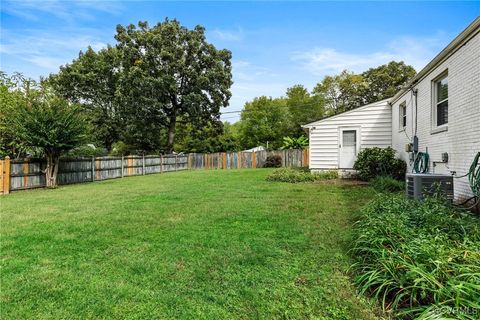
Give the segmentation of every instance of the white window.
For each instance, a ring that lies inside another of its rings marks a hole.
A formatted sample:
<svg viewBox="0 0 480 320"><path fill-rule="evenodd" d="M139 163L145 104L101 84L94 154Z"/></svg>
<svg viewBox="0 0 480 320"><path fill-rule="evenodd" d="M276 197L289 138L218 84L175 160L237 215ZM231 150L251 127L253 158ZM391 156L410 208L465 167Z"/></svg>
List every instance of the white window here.
<svg viewBox="0 0 480 320"><path fill-rule="evenodd" d="M404 130L406 128L407 122L407 115L406 106L406 102L402 102L399 107L399 128L400 130Z"/></svg>
<svg viewBox="0 0 480 320"><path fill-rule="evenodd" d="M433 109L434 118L433 120L436 127L442 126L448 124L448 74L441 75L441 77L434 81L433 89L434 91L434 111Z"/></svg>

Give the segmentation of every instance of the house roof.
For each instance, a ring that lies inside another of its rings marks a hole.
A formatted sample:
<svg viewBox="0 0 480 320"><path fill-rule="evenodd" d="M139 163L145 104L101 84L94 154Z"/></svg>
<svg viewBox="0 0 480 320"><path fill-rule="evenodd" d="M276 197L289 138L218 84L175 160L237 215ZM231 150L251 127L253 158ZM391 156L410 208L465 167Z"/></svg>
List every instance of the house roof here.
<svg viewBox="0 0 480 320"><path fill-rule="evenodd" d="M389 103L390 97L386 99L382 100L372 103L355 108L341 113L325 117L315 121L301 126L303 128L309 128L313 126L317 125L324 121L328 119L332 119L342 115L344 115L355 112L357 111L371 106L385 104Z"/></svg>
<svg viewBox="0 0 480 320"><path fill-rule="evenodd" d="M446 47L430 62L408 82L406 86L399 91L391 100L390 103L392 104L399 100L403 95L403 94L429 74L432 70L447 59L466 43L476 35L480 32L480 15L466 28Z"/></svg>

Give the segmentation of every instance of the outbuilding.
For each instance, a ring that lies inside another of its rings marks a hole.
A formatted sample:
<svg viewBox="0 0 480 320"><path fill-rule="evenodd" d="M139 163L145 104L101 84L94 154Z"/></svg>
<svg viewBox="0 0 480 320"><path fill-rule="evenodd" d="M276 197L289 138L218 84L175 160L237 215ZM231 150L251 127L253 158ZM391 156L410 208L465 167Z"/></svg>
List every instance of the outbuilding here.
<svg viewBox="0 0 480 320"><path fill-rule="evenodd" d="M303 128L309 130L310 153L309 162L311 171L318 171L340 169L342 174L347 174L353 171L353 166L358 154L362 149L374 147L386 148L392 145L392 114L391 107L388 99L376 102L304 125Z"/></svg>

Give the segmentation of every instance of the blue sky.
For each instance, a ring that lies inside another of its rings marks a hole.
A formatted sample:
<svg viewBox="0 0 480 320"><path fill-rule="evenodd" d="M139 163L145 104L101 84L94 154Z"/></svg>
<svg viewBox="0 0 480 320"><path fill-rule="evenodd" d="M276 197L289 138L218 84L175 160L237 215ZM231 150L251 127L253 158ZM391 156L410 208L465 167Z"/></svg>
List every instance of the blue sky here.
<svg viewBox="0 0 480 320"><path fill-rule="evenodd" d="M67 63L78 56L78 52L89 45L96 49L114 41L115 26L146 20L153 24L167 17L176 18L189 28L199 24L207 29L207 39L219 48L227 48L233 52L233 96L226 111L240 110L245 102L256 96L265 95L274 97L283 95L287 87L297 84L304 84L309 90L327 74L333 74L345 69L360 72L392 60L404 60L419 70L472 21L480 14L480 2L252 2L219 2L95 1L1 1L1 30L0 69L9 73L19 71L30 77L36 78L57 71L60 65ZM225 114L222 119L235 121L239 115Z"/></svg>

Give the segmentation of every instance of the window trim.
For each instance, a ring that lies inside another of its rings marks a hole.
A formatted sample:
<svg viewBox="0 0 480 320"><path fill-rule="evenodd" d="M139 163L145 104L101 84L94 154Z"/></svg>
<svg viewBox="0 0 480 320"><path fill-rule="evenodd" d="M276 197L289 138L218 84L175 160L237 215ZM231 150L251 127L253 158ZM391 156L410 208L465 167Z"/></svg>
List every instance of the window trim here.
<svg viewBox="0 0 480 320"><path fill-rule="evenodd" d="M399 121L398 123L399 127L398 131L401 132L406 130L407 126L408 117L407 116L407 110L406 101L403 101L403 102L399 104ZM403 118L405 118L405 126L403 126ZM403 109L405 113L404 112L404 116L402 112L402 108Z"/></svg>
<svg viewBox="0 0 480 320"><path fill-rule="evenodd" d="M446 78L448 79L448 69L447 69L441 73L435 78L433 79L431 84L432 92L432 105L431 134L447 131L448 129L448 125L449 121L441 125L437 125L437 115L438 105L444 102L449 100L449 93L447 90L447 98L441 101L437 102L437 94L438 96L437 87L437 83L442 80Z"/></svg>

